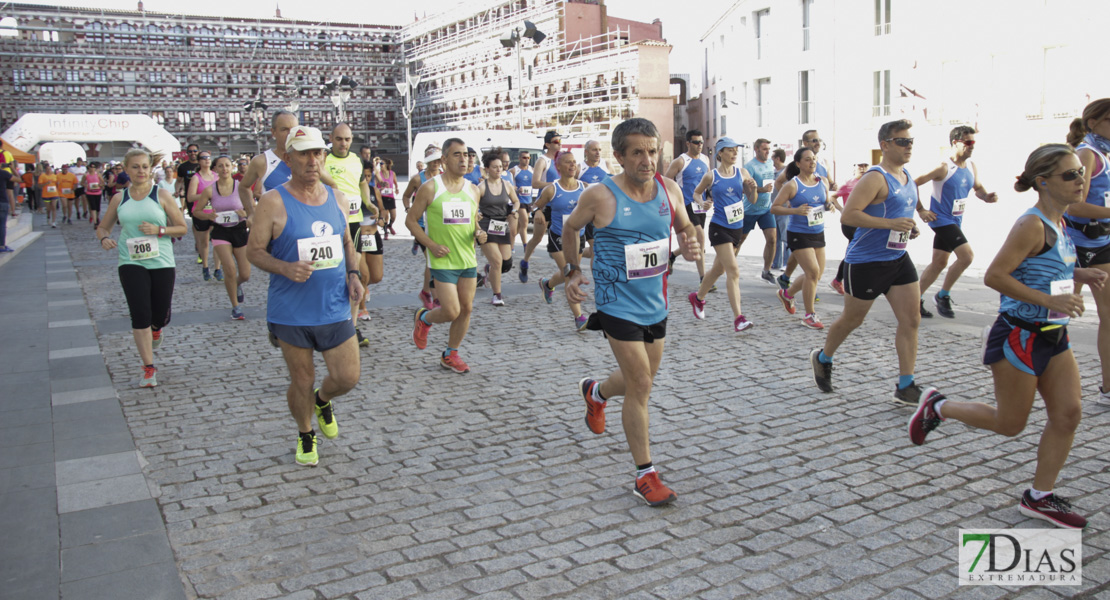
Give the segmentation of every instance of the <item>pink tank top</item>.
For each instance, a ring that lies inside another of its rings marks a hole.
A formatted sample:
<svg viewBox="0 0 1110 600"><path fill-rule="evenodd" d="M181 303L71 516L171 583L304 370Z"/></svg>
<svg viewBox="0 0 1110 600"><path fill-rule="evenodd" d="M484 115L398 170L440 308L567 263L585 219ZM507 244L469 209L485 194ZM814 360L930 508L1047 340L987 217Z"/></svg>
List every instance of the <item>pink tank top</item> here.
<svg viewBox="0 0 1110 600"><path fill-rule="evenodd" d="M86 195L98 196L102 194L103 188L103 181L99 175L89 172L86 176Z"/></svg>
<svg viewBox="0 0 1110 600"><path fill-rule="evenodd" d="M218 176L215 176L210 180L205 181L198 171L195 177L197 181L197 188L196 192L198 196L203 193L203 191L212 185L218 180ZM212 208L207 208L202 211L207 213L213 212Z"/></svg>
<svg viewBox="0 0 1110 600"><path fill-rule="evenodd" d="M396 184L395 175L391 170L387 177L383 178L383 185L380 191L383 197L394 197L394 191Z"/></svg>
<svg viewBox="0 0 1110 600"><path fill-rule="evenodd" d="M220 194L219 187L214 181L211 185L212 191L210 206L211 211L218 213L237 211L243 209L241 201L239 197L239 182L233 180L233 184L231 194L226 196ZM242 220L237 215L236 218L230 222L217 218L216 224L226 227L231 227L236 225ZM197 184L199 189L200 183Z"/></svg>

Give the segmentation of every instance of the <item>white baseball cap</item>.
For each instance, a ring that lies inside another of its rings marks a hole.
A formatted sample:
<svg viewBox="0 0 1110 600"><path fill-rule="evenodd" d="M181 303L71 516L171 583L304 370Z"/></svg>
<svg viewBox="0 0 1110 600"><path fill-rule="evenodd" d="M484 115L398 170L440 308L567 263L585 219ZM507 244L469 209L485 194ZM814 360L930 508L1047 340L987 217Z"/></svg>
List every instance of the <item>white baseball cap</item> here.
<svg viewBox="0 0 1110 600"><path fill-rule="evenodd" d="M322 149L326 149L327 147L323 139L321 131L317 128L305 126L296 126L291 129L286 140L285 147L286 151L294 150L303 151Z"/></svg>

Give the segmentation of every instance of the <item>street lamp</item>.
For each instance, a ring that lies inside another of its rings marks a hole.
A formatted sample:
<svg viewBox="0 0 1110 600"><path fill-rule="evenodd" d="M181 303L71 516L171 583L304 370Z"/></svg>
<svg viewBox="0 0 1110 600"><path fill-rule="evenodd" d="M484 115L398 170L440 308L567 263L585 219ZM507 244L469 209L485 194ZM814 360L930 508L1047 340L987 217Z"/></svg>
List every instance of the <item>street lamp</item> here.
<svg viewBox="0 0 1110 600"><path fill-rule="evenodd" d="M523 38L532 39L535 45L540 44L547 36L543 32L539 31L533 22L525 20L523 34L520 27L516 27L506 32L499 40L503 47L515 49L515 57L517 69L517 80L518 90L517 97L519 129L524 130L523 102L524 88L522 77L522 64L520 52ZM509 85L509 91L513 90L510 76Z"/></svg>
<svg viewBox="0 0 1110 600"><path fill-rule="evenodd" d="M346 121L346 117L345 104L349 99L352 92L359 85L357 81L345 75L342 75L327 81L320 88L330 93L331 100L336 110L336 114L335 123L341 123Z"/></svg>
<svg viewBox="0 0 1110 600"><path fill-rule="evenodd" d="M402 112L406 121L407 145L407 153L411 154L412 148L412 116L415 105L415 94L422 76L414 70L410 73L408 59L402 48L402 58L398 61L394 61L394 64L400 64L402 68L402 81L396 82L396 87L402 98Z"/></svg>
<svg viewBox="0 0 1110 600"><path fill-rule="evenodd" d="M264 123L265 119L265 114L268 107L261 100L261 92L259 92L259 97L244 103L244 110L250 114L253 122L252 131L256 140L257 153L262 153L262 145L261 140L265 127Z"/></svg>

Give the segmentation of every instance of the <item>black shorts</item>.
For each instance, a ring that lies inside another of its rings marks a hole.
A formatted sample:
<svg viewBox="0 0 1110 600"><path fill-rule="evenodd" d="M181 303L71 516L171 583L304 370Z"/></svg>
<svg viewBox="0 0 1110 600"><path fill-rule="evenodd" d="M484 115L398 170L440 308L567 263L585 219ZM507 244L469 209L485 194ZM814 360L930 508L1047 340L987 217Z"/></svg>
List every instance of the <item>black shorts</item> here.
<svg viewBox="0 0 1110 600"><path fill-rule="evenodd" d="M348 223L350 236L352 241L357 243L359 239L359 236L361 228L361 223Z"/></svg>
<svg viewBox="0 0 1110 600"><path fill-rule="evenodd" d="M508 232L504 235L497 235L489 232L489 224L491 220L490 218L482 218L479 223L479 228L487 233L486 243L512 245L513 242ZM507 222L509 217L505 217L504 219L499 219Z"/></svg>
<svg viewBox="0 0 1110 600"><path fill-rule="evenodd" d="M857 228L850 226L841 224L841 229L842 233L850 242L853 238Z"/></svg>
<svg viewBox="0 0 1110 600"><path fill-rule="evenodd" d="M207 231L211 229L214 223L213 221L205 219L200 219L194 217L192 221L193 229L197 232L202 232ZM189 211L191 214L192 210L190 207Z"/></svg>
<svg viewBox="0 0 1110 600"><path fill-rule="evenodd" d="M373 233L368 233L364 234L360 232L353 238L356 243L356 251L366 254L373 255L383 255L383 242L380 230Z"/></svg>
<svg viewBox="0 0 1110 600"><path fill-rule="evenodd" d="M601 311L589 314L586 329L597 331L601 330L606 337L622 341L653 343L656 339L663 340L666 334L667 317L657 323L650 325L642 325L623 319L607 315Z"/></svg>
<svg viewBox="0 0 1110 600"><path fill-rule="evenodd" d="M1086 247L1076 246L1077 262L1080 267L1085 268L1094 265L1098 265L1110 263L1110 244L1099 247Z"/></svg>
<svg viewBox="0 0 1110 600"><path fill-rule="evenodd" d="M387 210L392 210L396 209L396 199L392 196L388 196L384 196L381 197L383 208Z"/></svg>
<svg viewBox="0 0 1110 600"><path fill-rule="evenodd" d="M309 348L321 352L337 347L351 338L355 336L355 327L352 320L348 319L340 322L315 326L296 326L279 324L268 322L268 329L274 336L290 345L301 348Z"/></svg>
<svg viewBox="0 0 1110 600"><path fill-rule="evenodd" d="M80 197L85 194L85 188L83 187L77 187L74 189L74 193L75 199Z"/></svg>
<svg viewBox="0 0 1110 600"><path fill-rule="evenodd" d="M101 202L101 194L95 195L86 195L86 196L89 211L99 211Z"/></svg>
<svg viewBox="0 0 1110 600"><path fill-rule="evenodd" d="M823 232L819 233L812 233L792 232L788 230L786 234L788 250L795 251L808 248L823 248L826 246Z"/></svg>
<svg viewBox="0 0 1110 600"><path fill-rule="evenodd" d="M985 342L982 359L983 364L989 365L1004 359L1016 368L1026 373L1038 376L1042 375L1053 357L1070 349L1070 342L1064 326L1057 341L1048 340L1046 335L1020 328L1010 322L1008 315L1000 314L990 329Z"/></svg>
<svg viewBox="0 0 1110 600"><path fill-rule="evenodd" d="M907 252L898 259L846 265L843 283L846 293L856 298L864 300L874 300L880 295L885 295L894 286L905 285L918 281L918 274L909 256Z"/></svg>
<svg viewBox="0 0 1110 600"><path fill-rule="evenodd" d="M727 228L711 222L708 229L708 244L712 247L728 243L732 245L739 248L743 234L743 229L741 226L734 229Z"/></svg>
<svg viewBox="0 0 1110 600"><path fill-rule="evenodd" d="M547 251L552 254L564 252L563 251L562 235L554 235L549 229L547 237ZM579 251L585 247L586 239L584 235L579 237Z"/></svg>
<svg viewBox="0 0 1110 600"><path fill-rule="evenodd" d="M955 224L951 224L933 228L934 235L933 248L939 250L950 253L960 246L968 242L959 226Z"/></svg>
<svg viewBox="0 0 1110 600"><path fill-rule="evenodd" d="M596 229L592 222L586 224L584 236L586 240L591 242L594 240L595 236Z"/></svg>
<svg viewBox="0 0 1110 600"><path fill-rule="evenodd" d="M249 235L246 222L244 221L230 227L226 227L217 225L212 227L210 233L211 240L228 242L234 248L241 248L246 246L248 241Z"/></svg>
<svg viewBox="0 0 1110 600"><path fill-rule="evenodd" d="M704 228L706 213L695 213L693 210L693 203L685 205L686 212L689 220L693 224Z"/></svg>

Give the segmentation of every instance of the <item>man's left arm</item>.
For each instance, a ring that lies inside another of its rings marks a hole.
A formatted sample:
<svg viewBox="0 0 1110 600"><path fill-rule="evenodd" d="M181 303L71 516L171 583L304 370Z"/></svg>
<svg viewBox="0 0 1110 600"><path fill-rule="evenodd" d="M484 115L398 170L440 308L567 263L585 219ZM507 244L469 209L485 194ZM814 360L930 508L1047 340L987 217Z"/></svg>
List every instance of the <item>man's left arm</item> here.
<svg viewBox="0 0 1110 600"><path fill-rule="evenodd" d="M975 191L977 198L987 203L992 203L997 202L998 198L997 193L988 193L985 188L978 179L977 169L974 163L971 164L974 177L974 181L973 190Z"/></svg>

